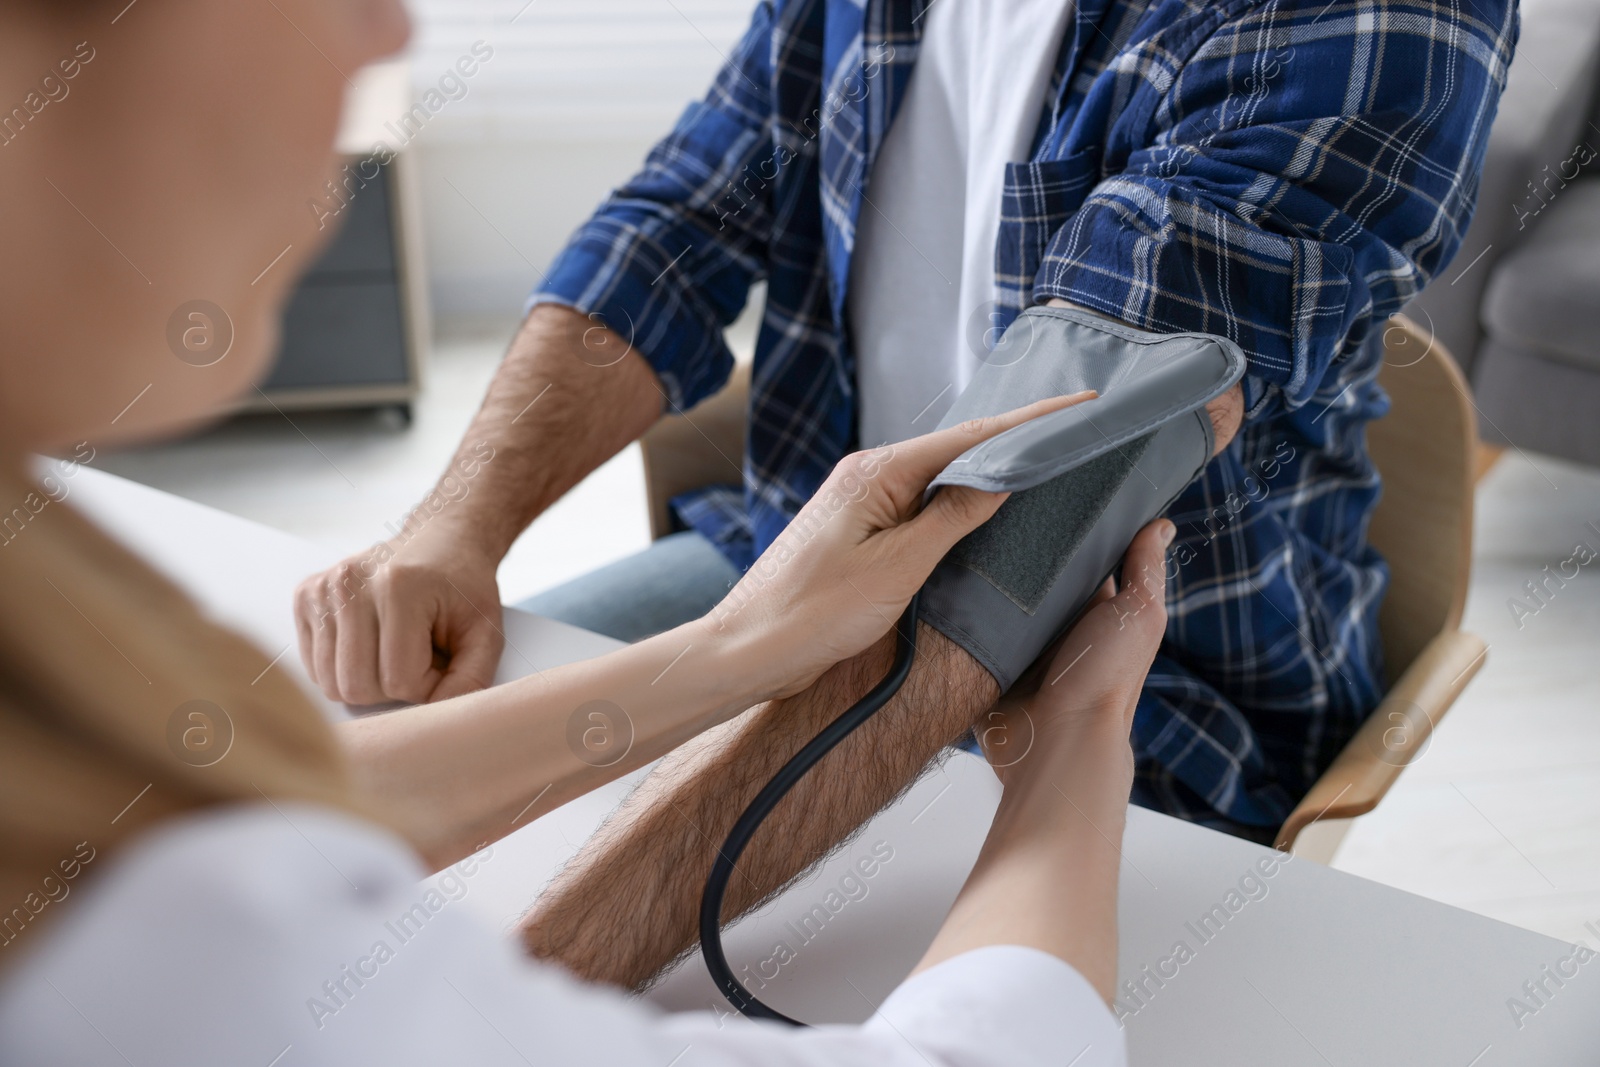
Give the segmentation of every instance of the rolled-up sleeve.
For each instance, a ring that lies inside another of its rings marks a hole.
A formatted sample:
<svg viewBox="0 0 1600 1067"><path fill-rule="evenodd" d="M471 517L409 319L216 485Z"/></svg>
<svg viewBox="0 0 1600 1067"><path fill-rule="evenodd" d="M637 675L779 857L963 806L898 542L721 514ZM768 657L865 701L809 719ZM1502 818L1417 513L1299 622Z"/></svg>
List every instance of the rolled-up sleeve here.
<svg viewBox="0 0 1600 1067"><path fill-rule="evenodd" d="M674 407L685 408L717 390L728 378L733 362L721 330L742 311L751 285L763 275L772 217L760 171L772 159L771 64L772 4L762 3L704 99L690 104L670 133L651 150L641 170L618 189L574 233L528 304L556 303L573 307L619 334L654 367Z"/></svg>
<svg viewBox="0 0 1600 1067"><path fill-rule="evenodd" d="M1487 137L1516 36L1515 5L1506 0L1468 6L1310 1L1220 7L1217 26L1177 69L1165 94L1106 156L1112 169L1051 239L1035 278L1034 299L1058 297L1149 329L1217 333L1238 342L1249 358L1246 403L1253 415L1306 403L1331 364L1363 342L1377 320L1395 312L1450 260L1470 220Z"/></svg>

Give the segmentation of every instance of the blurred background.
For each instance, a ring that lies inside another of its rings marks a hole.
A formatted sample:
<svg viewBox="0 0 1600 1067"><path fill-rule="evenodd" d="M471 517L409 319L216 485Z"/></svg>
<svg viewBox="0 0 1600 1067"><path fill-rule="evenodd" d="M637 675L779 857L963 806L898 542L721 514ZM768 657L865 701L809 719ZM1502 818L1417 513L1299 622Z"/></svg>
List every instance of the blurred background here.
<svg viewBox="0 0 1600 1067"><path fill-rule="evenodd" d="M751 0L411 0L418 30L406 60L362 76L344 139L355 191L330 198L346 234L309 278L290 311L282 362L253 409L190 439L101 458L104 469L348 552L380 541L432 485L472 416L533 287L567 235L705 87L747 21ZM1489 642L1488 662L1378 811L1356 822L1334 866L1574 942L1600 926L1600 559L1533 602L1528 589L1584 545L1600 553L1600 159L1595 89L1600 69L1600 0L1526 0L1518 55L1498 120L1473 227L1455 263L1407 312L1454 355L1474 383L1483 448L1472 583L1463 626ZM646 546L649 534L637 447L611 461L529 528L500 569L502 594L509 603ZM748 355L760 293L729 335L736 352ZM400 150L393 163L361 170L377 139Z"/></svg>
<svg viewBox="0 0 1600 1067"><path fill-rule="evenodd" d="M629 176L690 100L701 95L749 20L750 0L410 0L416 31L405 61L357 78L341 146L353 161L366 159L376 141L399 152L381 182L359 185L375 169L352 164L348 207L329 219L345 229L291 308L283 361L251 413L190 440L106 458L105 469L349 552L384 538L437 479L474 412L541 274L570 233L613 187ZM649 537L637 449L631 447L538 521L509 554L500 576L505 599L511 602L648 545ZM730 335L743 355L754 345L749 315ZM332 213L340 201L329 195L322 208Z"/></svg>

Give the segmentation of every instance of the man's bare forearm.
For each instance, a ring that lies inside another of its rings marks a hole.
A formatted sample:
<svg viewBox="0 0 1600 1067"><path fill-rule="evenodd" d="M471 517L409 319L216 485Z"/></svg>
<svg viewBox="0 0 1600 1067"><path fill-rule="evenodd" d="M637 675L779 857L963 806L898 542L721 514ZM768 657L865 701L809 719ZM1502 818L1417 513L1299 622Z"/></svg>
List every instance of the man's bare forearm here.
<svg viewBox="0 0 1600 1067"><path fill-rule="evenodd" d="M767 703L701 736L666 759L595 835L524 919L523 935L530 953L557 961L583 977L631 988L643 987L694 944L700 893L716 852L738 815L772 775L828 722L880 680L892 658L892 635L858 657L834 667L809 689L792 698ZM728 891L726 922L760 904L815 864L897 796L996 701L999 691L990 674L940 634L924 625L919 628L919 657L896 698L837 748L782 801L743 856Z"/></svg>
<svg viewBox="0 0 1600 1067"><path fill-rule="evenodd" d="M533 309L514 338L449 470L475 469L471 493L440 515L456 535L470 540L493 559L499 559L532 520L588 474L646 431L663 412L661 384L643 357L620 336L572 308L546 304Z"/></svg>

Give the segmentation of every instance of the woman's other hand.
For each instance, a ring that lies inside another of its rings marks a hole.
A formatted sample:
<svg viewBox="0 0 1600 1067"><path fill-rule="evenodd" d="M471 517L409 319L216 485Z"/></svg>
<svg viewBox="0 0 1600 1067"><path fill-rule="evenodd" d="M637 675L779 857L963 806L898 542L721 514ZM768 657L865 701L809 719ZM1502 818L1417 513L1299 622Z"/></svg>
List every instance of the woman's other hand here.
<svg viewBox="0 0 1600 1067"><path fill-rule="evenodd" d="M1163 517L1147 525L1135 537L1124 558L1119 589L1110 578L1072 628L975 728L979 743L1011 798L1037 791L1062 791L1076 803L1113 813L1125 806L1132 785L1133 760L1129 739L1135 706L1166 627L1165 551L1176 531L1172 523Z"/></svg>
<svg viewBox="0 0 1600 1067"><path fill-rule="evenodd" d="M1093 391L1045 400L1001 415L967 422L874 451L854 453L842 460L804 508L703 623L719 635L735 640L769 681L769 698L799 693L835 663L858 654L888 632L941 558L964 536L992 516L1008 494L945 486L923 505L926 487L946 466L976 444L1034 418L1094 398Z"/></svg>
<svg viewBox="0 0 1600 1067"><path fill-rule="evenodd" d="M980 741L1003 783L1003 796L979 859L918 971L987 944L1035 946L1073 965L1111 1004L1117 971L1117 894L1122 838L1135 763L1128 737L1138 696L1166 626L1164 552L1175 531L1169 520L1159 519L1137 534L1123 561L1121 590L1106 588L1034 674L1014 688L978 730Z"/></svg>

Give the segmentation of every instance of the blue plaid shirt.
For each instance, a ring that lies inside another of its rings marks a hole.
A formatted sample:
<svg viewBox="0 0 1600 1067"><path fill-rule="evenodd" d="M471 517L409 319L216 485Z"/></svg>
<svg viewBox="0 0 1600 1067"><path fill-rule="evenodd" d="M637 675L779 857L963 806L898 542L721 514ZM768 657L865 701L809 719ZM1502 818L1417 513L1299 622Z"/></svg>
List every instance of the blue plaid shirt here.
<svg viewBox="0 0 1600 1067"><path fill-rule="evenodd" d="M1003 327L1027 304L1056 296L1146 329L1208 332L1231 337L1249 357L1242 432L1167 512L1176 523L1167 637L1144 689L1134 726L1137 802L1241 834L1267 837L1380 700L1383 685L1376 617L1387 570L1364 536L1380 483L1364 449L1364 424L1388 407L1376 380L1385 321L1449 262L1470 219L1487 136L1517 34L1514 0L1082 0L1065 38L1030 162L1007 165L997 249L996 325ZM722 335L760 279L768 288L755 356L743 485L710 488L674 501L680 517L744 567L769 544L857 440L855 369L844 306L863 188L918 56L923 0L764 0L705 99L692 104L635 174L575 233L533 301L567 303L619 331L654 365L674 409L688 408L723 385L732 363Z"/></svg>

